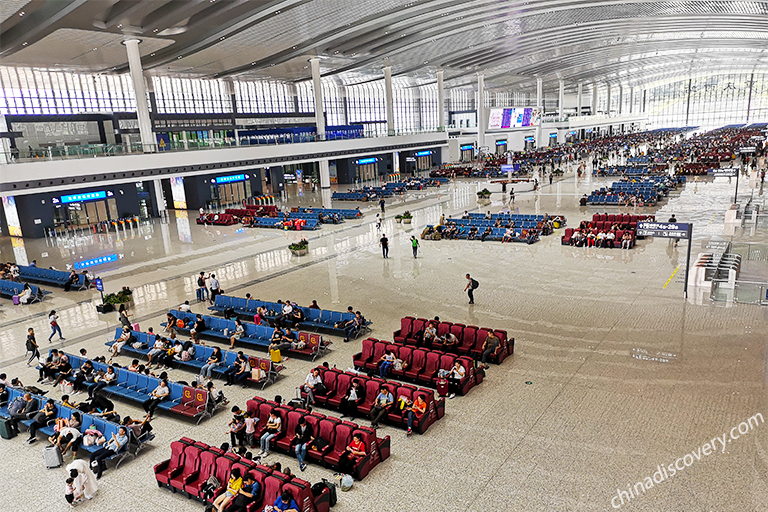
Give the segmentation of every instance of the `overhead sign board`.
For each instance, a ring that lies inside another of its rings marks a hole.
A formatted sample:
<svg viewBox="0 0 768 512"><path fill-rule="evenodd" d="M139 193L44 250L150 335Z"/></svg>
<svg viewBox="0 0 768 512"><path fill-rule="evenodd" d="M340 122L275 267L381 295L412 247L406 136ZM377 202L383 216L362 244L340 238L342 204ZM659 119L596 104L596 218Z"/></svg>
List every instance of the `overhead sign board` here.
<svg viewBox="0 0 768 512"><path fill-rule="evenodd" d="M756 151L756 147L741 147L739 150L740 153L755 153Z"/></svg>
<svg viewBox="0 0 768 512"><path fill-rule="evenodd" d="M498 140L495 142L496 146L500 146L505 145L507 144L507 140Z"/></svg>
<svg viewBox="0 0 768 512"><path fill-rule="evenodd" d="M638 222L637 227L637 236L646 236L670 238L686 238L688 235L689 227L689 223L674 223L652 222Z"/></svg>
<svg viewBox="0 0 768 512"><path fill-rule="evenodd" d="M74 268L78 270L106 263L113 262L118 260L118 254L113 254L107 256L86 260L74 262Z"/></svg>
<svg viewBox="0 0 768 512"><path fill-rule="evenodd" d="M358 159L356 163L360 165L372 164L377 162L377 158L373 157L371 158Z"/></svg>
<svg viewBox="0 0 768 512"><path fill-rule="evenodd" d="M95 278L94 280L94 284L95 284L98 291L103 291L103 282L101 278Z"/></svg>
<svg viewBox="0 0 768 512"><path fill-rule="evenodd" d="M717 168L713 170L713 177L736 177L738 174L738 168Z"/></svg>
<svg viewBox="0 0 768 512"><path fill-rule="evenodd" d="M249 176L244 174L240 174L236 175L226 176L214 178L214 183L219 184L229 183L242 181L246 180Z"/></svg>
<svg viewBox="0 0 768 512"><path fill-rule="evenodd" d="M79 194L60 196L60 202L64 204L76 202L82 202L94 200L105 199L108 197L107 191L98 191L94 192L84 193ZM111 191L109 195L111 198Z"/></svg>
<svg viewBox="0 0 768 512"><path fill-rule="evenodd" d="M415 156L418 157L428 156L432 155L432 151L431 150L427 150L425 151L420 151L415 153Z"/></svg>
<svg viewBox="0 0 768 512"><path fill-rule="evenodd" d="M468 144L470 145L463 145L459 148L463 151L468 150L472 150L474 149L474 145L472 144Z"/></svg>

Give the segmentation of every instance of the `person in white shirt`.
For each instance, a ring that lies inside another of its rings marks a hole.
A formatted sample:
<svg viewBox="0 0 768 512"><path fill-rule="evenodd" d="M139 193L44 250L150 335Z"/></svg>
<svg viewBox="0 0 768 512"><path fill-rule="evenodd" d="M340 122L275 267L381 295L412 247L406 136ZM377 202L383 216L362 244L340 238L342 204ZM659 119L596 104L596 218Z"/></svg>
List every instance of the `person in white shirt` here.
<svg viewBox="0 0 768 512"><path fill-rule="evenodd" d="M178 307L178 310L184 312L191 312L191 307L189 303L189 301L186 301Z"/></svg>
<svg viewBox="0 0 768 512"><path fill-rule="evenodd" d="M307 405L314 404L315 402L314 393L322 390L322 379L319 374L319 370L315 368L308 374L306 378L303 386L303 390L307 393L307 399L306 401Z"/></svg>
<svg viewBox="0 0 768 512"><path fill-rule="evenodd" d="M466 370L457 358L453 367L447 377L450 392L449 397L450 399L454 398L460 387L460 381L464 378L466 374Z"/></svg>
<svg viewBox="0 0 768 512"><path fill-rule="evenodd" d="M211 274L208 283L208 287L210 291L210 299L209 301L212 305L215 301L216 295L220 294L220 286L219 282L214 274Z"/></svg>
<svg viewBox="0 0 768 512"><path fill-rule="evenodd" d="M170 392L167 380L159 380L159 384L153 391L150 399L144 402L143 406L146 412L153 414L158 404L169 396Z"/></svg>

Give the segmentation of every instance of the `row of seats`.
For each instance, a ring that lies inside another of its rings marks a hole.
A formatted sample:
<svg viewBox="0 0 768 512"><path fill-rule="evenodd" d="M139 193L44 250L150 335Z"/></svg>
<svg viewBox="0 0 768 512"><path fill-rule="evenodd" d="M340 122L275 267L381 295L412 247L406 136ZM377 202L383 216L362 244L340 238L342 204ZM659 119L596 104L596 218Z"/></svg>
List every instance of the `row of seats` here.
<svg viewBox="0 0 768 512"><path fill-rule="evenodd" d="M281 229L286 227L290 230L295 230L299 231L304 230L314 230L320 228L317 219L295 219L303 221L300 223L295 223L290 219L285 219L281 217L253 217L251 220L251 227L273 228L277 228Z"/></svg>
<svg viewBox="0 0 768 512"><path fill-rule="evenodd" d="M491 220L494 221L501 218L504 221L514 220L516 223L522 221L534 221L538 222L544 220L544 215L522 214L495 213L491 215ZM469 219L485 219L485 214L479 213L468 213Z"/></svg>
<svg viewBox="0 0 768 512"><path fill-rule="evenodd" d="M171 442L171 458L153 466L158 487L164 487L175 493L180 493L188 498L209 504L226 491L226 484L229 480L233 468L239 468L241 475L251 474L259 485L259 495L254 498L247 508L248 512L260 512L268 505L272 505L283 491L287 491L299 506L300 512L330 512L330 493L327 488L317 495L313 495L311 483L293 476L290 476L230 452L225 452L214 446L183 437L178 441ZM213 475L222 485L207 502L204 498L203 486Z"/></svg>
<svg viewBox="0 0 768 512"><path fill-rule="evenodd" d="M271 441L270 450L274 449L291 456L295 453L291 442L300 419L304 417L312 428L314 439L324 439L328 443L324 448L309 447L307 451L307 462L314 462L339 471L339 458L351 441L354 434L359 432L366 447L366 456L357 461L351 475L358 480L364 479L375 466L390 456L390 437L378 438L374 429L360 425L354 422L325 415L315 411L311 412L301 408L295 408L256 396L246 403L247 411L259 419L254 437L258 439L266 430L266 425L270 412L275 411L281 418L281 430Z"/></svg>
<svg viewBox="0 0 768 512"><path fill-rule="evenodd" d="M455 223L458 225L483 227L481 228L490 227L494 227L496 220L488 220L480 218L460 219L462 218L450 218L446 219L446 223ZM515 228L530 229L536 229L541 221L531 220L515 220ZM511 221L502 219L501 222L505 224Z"/></svg>
<svg viewBox="0 0 768 512"><path fill-rule="evenodd" d="M423 435L431 425L445 415L445 398L435 398L434 391L426 388L418 388L410 384L399 383L365 376L350 372L343 372L337 369L329 369L321 366L317 368L320 372L327 391L324 395L314 393L315 403L330 409L338 410L342 399L355 378L361 383L365 390L365 401L357 407L359 413L366 415L370 413L381 386L386 387L392 394L395 400L385 419L389 423L402 428L407 426L406 420L397 406L398 400L402 397L408 400L414 400L418 396L422 396L427 405L427 412L413 423L413 431ZM302 397L306 397L306 392L302 391Z"/></svg>
<svg viewBox="0 0 768 512"><path fill-rule="evenodd" d="M408 316L401 319L401 328L393 333L393 337L396 343L414 345L421 347L426 346L433 349L443 351L451 349L457 354L469 356L476 360L482 356L482 346L489 333L493 332L500 340L497 350L489 356L489 361L500 365L506 357L514 353L514 338L509 338L505 330L467 326L461 323L456 323L441 321L437 323L437 334L440 339L450 332L459 340L455 348L446 347L440 340L435 340L428 344L424 341L423 334L430 320Z"/></svg>
<svg viewBox="0 0 768 512"><path fill-rule="evenodd" d="M332 196L332 200L341 201L369 201L369 195L365 193L361 192L333 192Z"/></svg>
<svg viewBox="0 0 768 512"><path fill-rule="evenodd" d="M528 243L530 244L539 241L538 232L533 228L519 228L515 227L515 236L511 237L512 242ZM507 228L492 228L490 234L484 239L490 241L501 241L506 233ZM464 240L468 240L471 226L468 225L458 226L452 238ZM481 237L487 227L478 227L474 240L481 240ZM529 230L533 235L535 231L535 236L529 238ZM428 228L433 226L427 225Z"/></svg>
<svg viewBox="0 0 768 512"><path fill-rule="evenodd" d="M142 448L154 438L154 434L148 432L139 437L134 436L132 429L128 429L129 441L120 451L107 460L116 461L116 468L124 460L129 457L133 458L138 455ZM111 439L112 434L117 434L121 425L89 414L81 413L82 423L78 430L83 434L92 426L102 433L107 440ZM0 417L9 419L8 405L19 397L23 397L26 393L23 389L8 387L9 396L8 401L0 404ZM44 406L49 397L32 394L33 399L36 403L34 411L27 414L27 419L18 422L28 428L31 424L34 416L39 409ZM69 419L75 409L65 406L60 402L55 401L56 418ZM54 434L55 420L51 420L46 426L38 429L36 433L49 437ZM81 444L77 451L92 453L100 449L103 445L94 444L89 446Z"/></svg>
<svg viewBox="0 0 768 512"><path fill-rule="evenodd" d="M304 321L298 324L300 328L326 332L338 336L346 336L345 329L334 327L338 324L348 322L355 317L353 313L301 307L304 314ZM207 309L222 313L229 308L234 310L235 314L245 316L254 316L259 307L264 308L267 312L266 318L273 319L281 314L282 304L277 303L231 296L217 295L213 305ZM353 332L350 336L354 338L361 332ZM365 327L369 326L372 322L366 320Z"/></svg>
<svg viewBox="0 0 768 512"><path fill-rule="evenodd" d="M24 288L24 283L5 280L0 280L0 296L12 298L12 297L20 295ZM45 294L50 293L42 290L37 286L29 284L32 294L29 302L31 303L41 301L44 299Z"/></svg>
<svg viewBox="0 0 768 512"><path fill-rule="evenodd" d="M302 207L297 210L302 213L308 213L317 214L322 213L324 216L337 214L341 217L347 219L352 219L361 218L363 215L359 209L350 209L328 208L304 208Z"/></svg>
<svg viewBox="0 0 768 512"><path fill-rule="evenodd" d="M69 280L70 272L42 268L36 267L19 265L20 280L45 283L63 287ZM78 273L78 284L72 285L71 289L82 290L86 288L85 283L85 275Z"/></svg>
<svg viewBox="0 0 768 512"><path fill-rule="evenodd" d="M589 196L588 195L587 204L592 205L619 206L619 202L626 201L627 197L614 194L593 194ZM655 193L640 193L644 203L646 203L652 207L657 201L659 196ZM639 194L631 194L635 196Z"/></svg>
<svg viewBox="0 0 768 512"><path fill-rule="evenodd" d="M259 368L261 375L260 380L250 377L245 381L251 384L260 385L262 390L268 385L274 383L285 367L279 364L274 363L269 359L249 355L248 357L251 368ZM186 361L174 359L173 366L199 373L200 369L205 365L214 351L214 347L200 345L196 345L193 359ZM155 343L155 335L136 331L131 332L138 342L142 343L148 348L137 349L128 344L122 347L121 351L133 356L146 358ZM214 368L211 373L222 378L225 370L233 365L237 357L237 352L221 350L224 359L223 364ZM122 327L117 327L115 334L115 339L104 343L111 347L122 334Z"/></svg>
<svg viewBox="0 0 768 512"><path fill-rule="evenodd" d="M251 210L251 211L260 216L277 214L279 210L276 205L272 204L262 205L253 205L249 204L245 206L247 210Z"/></svg>
<svg viewBox="0 0 768 512"><path fill-rule="evenodd" d="M269 346L275 329L266 325L257 325L251 322L242 322L245 331L242 337L236 340L237 343L265 349ZM313 361L317 356L325 354L331 342L324 340L320 335L303 332L297 332L297 340L305 342L305 347L301 349L286 349L292 353L312 357ZM231 335L236 329L236 321L210 316L202 316L206 329L198 334L229 341ZM177 310L170 310L169 312L184 323L184 327L176 326L177 331L188 333L193 327L196 320L196 314ZM161 325L166 326L165 321Z"/></svg>
<svg viewBox="0 0 768 512"><path fill-rule="evenodd" d="M158 409L167 411L197 420L198 425L204 417L211 417L217 408L214 401L210 400L206 390L183 385L169 380L168 385L170 393L169 397L158 405ZM127 400L137 402L141 404L150 399L152 391L159 385L159 378L139 374L122 368L115 368L116 379L102 390L110 396L117 396ZM80 368L87 359L73 354L64 354L68 356L70 365L74 368ZM108 365L92 361L94 369L106 372ZM92 383L84 383L84 385L90 387ZM75 380L73 376L68 380Z"/></svg>
<svg viewBox="0 0 768 512"><path fill-rule="evenodd" d="M607 222L613 224L629 224L644 221L655 221L655 215L641 215L619 214L611 214L605 213L601 214L595 213L592 218L593 223L598 222Z"/></svg>
<svg viewBox="0 0 768 512"><path fill-rule="evenodd" d="M631 236L630 249L636 245L636 238L634 230L615 230L614 233L615 238L612 243L611 248L621 247L623 237L625 232L629 232ZM579 229L567 228L561 238L561 245L570 245L573 234L579 231ZM596 228L589 229L588 232L592 234L597 235L600 231L605 232L610 231L610 224L606 223L604 228L600 230Z"/></svg>
<svg viewBox="0 0 768 512"><path fill-rule="evenodd" d="M211 214L206 214L196 219L197 224L214 225L222 225L227 226L236 224L237 222L235 218L232 214L224 213L209 213Z"/></svg>
<svg viewBox="0 0 768 512"><path fill-rule="evenodd" d="M427 348L417 348L410 346L369 338L362 341L361 351L353 356L353 363L356 368L365 369L371 377L378 369L380 360L387 350L391 351L404 365L401 369L391 367L388 375L399 380L406 380L426 385L436 388L440 370L451 371L457 359L465 369L465 377L459 381L458 394L465 395L476 385L482 382L485 375L481 372L476 372L473 359L467 356L458 356L454 354Z"/></svg>

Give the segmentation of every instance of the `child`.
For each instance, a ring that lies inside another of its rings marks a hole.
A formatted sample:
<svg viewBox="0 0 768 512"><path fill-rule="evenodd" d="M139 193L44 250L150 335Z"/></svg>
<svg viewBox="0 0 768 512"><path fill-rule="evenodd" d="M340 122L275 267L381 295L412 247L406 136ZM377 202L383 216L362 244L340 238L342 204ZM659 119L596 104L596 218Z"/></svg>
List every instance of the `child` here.
<svg viewBox="0 0 768 512"><path fill-rule="evenodd" d="M70 508L74 508L75 495L74 494L75 490L74 485L74 479L70 477L66 479L65 494L65 498L70 507Z"/></svg>
<svg viewBox="0 0 768 512"><path fill-rule="evenodd" d="M254 442L255 430L258 420L252 412L245 412L245 433L247 447L255 448Z"/></svg>

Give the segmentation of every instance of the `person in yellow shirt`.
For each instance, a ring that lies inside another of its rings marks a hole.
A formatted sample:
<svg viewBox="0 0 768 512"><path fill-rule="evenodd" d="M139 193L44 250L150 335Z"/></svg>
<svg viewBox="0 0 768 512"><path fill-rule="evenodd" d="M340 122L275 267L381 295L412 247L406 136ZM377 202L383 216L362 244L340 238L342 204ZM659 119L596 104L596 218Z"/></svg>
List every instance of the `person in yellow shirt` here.
<svg viewBox="0 0 768 512"><path fill-rule="evenodd" d="M219 512L223 512L230 502L239 492L243 485L243 481L240 469L238 468L232 468L226 491L218 497L216 499L213 503L213 507Z"/></svg>

